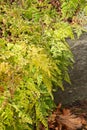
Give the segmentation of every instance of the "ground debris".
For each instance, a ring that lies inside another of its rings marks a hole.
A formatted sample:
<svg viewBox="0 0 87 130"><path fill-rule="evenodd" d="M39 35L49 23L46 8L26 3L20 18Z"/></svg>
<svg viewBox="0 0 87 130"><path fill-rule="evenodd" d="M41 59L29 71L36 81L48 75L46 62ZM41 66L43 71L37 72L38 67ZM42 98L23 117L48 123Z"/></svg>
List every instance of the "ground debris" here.
<svg viewBox="0 0 87 130"><path fill-rule="evenodd" d="M63 109L61 104L58 105L55 111L54 110L52 114L50 115L52 116L49 116L48 120L48 124L49 130L87 130L87 101L78 101L74 103L73 103L70 105L66 105L65 108L64 107ZM41 125L40 130L44 130L46 129L42 126L44 125Z"/></svg>
<svg viewBox="0 0 87 130"><path fill-rule="evenodd" d="M60 106L59 104L56 110L57 111L54 111L50 117L48 119L49 129L52 130L76 130L82 128L83 124L87 124L86 123L85 119L81 117L77 117L77 116L71 113L70 109L64 109L66 108L62 109L63 108L59 107Z"/></svg>

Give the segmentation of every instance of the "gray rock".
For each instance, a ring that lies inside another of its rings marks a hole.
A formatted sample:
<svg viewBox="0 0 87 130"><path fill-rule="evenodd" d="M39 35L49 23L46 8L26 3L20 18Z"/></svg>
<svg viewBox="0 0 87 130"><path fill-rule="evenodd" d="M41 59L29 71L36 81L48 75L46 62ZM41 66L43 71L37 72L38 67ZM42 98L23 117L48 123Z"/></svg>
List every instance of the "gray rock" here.
<svg viewBox="0 0 87 130"><path fill-rule="evenodd" d="M70 46L74 56L75 61L73 69L69 71L70 75L71 82L72 84L70 85L66 83L64 84L65 88L64 92L63 90L62 92L60 88L58 88L58 90L55 94L54 92L54 96L56 104L59 104L57 103L62 102L62 104L69 104L77 100L80 100L87 99L87 33L83 34L80 38L81 39L77 39L73 40L68 39L68 42Z"/></svg>

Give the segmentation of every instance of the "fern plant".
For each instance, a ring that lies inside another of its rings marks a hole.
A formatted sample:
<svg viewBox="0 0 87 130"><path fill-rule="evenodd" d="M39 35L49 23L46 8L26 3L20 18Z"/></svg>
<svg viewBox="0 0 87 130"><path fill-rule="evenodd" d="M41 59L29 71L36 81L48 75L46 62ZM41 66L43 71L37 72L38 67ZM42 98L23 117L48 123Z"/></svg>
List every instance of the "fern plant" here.
<svg viewBox="0 0 87 130"><path fill-rule="evenodd" d="M68 67L72 65L73 61L73 57L69 47L65 40L67 37L74 38L72 27L68 22L63 22L60 17L52 6L48 1L39 1L41 2L35 0L15 1L13 3L9 0L8 1L2 0L0 3L0 130L40 130L40 124L43 124L46 130L48 130L47 118L51 111L55 105L53 100L53 96L52 92L56 85L60 87L64 90L63 84L63 80L64 80L70 83L68 72Z"/></svg>

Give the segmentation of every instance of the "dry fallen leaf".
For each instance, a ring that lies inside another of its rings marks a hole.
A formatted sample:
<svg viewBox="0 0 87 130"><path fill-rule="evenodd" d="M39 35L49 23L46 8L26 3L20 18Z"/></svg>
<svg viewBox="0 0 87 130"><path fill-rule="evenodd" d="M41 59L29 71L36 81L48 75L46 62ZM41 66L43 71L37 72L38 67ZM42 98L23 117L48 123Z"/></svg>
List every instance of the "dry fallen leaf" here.
<svg viewBox="0 0 87 130"><path fill-rule="evenodd" d="M75 116L76 115L67 114L69 115L60 115L57 117L57 121L60 125L61 123L63 127L64 125L67 129L71 130L75 130L82 127L82 123L80 118Z"/></svg>
<svg viewBox="0 0 87 130"><path fill-rule="evenodd" d="M54 130L76 130L82 128L83 124L86 124L86 122L84 118L78 117L75 115L71 113L70 109L63 109L61 108L61 104L59 104L56 110L57 111L54 111L52 115L48 118L49 129Z"/></svg>

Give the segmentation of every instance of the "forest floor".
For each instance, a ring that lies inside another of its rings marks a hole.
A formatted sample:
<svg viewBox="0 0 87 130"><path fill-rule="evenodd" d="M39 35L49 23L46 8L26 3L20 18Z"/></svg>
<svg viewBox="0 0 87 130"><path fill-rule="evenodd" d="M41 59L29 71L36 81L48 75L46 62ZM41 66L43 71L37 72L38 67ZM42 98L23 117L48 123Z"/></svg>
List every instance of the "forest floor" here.
<svg viewBox="0 0 87 130"><path fill-rule="evenodd" d="M80 100L76 101L73 103L65 107L69 109L70 109L71 113L75 114L76 116L81 118L84 119L85 123L84 121L82 127L80 130L87 130L87 100L78 101Z"/></svg>
<svg viewBox="0 0 87 130"><path fill-rule="evenodd" d="M82 100L84 101L76 101L73 103L69 105L63 106L60 104L57 106L56 110L53 111L52 115L48 118L48 122L49 130L87 130L87 100ZM41 126L41 130L45 130L43 126Z"/></svg>

